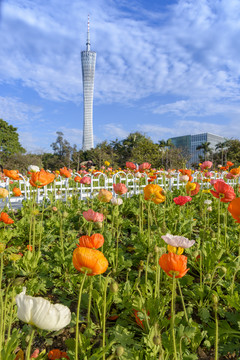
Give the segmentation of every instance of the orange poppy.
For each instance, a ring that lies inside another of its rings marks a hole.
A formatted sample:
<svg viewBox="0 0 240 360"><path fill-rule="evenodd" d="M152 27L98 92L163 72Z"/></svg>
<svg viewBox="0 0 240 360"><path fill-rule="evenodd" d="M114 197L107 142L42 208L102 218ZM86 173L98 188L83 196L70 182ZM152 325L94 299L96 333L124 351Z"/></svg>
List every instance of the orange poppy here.
<svg viewBox="0 0 240 360"><path fill-rule="evenodd" d="M111 201L112 197L113 196L111 192L105 189L101 189L98 194L98 198L100 202L102 202L107 203Z"/></svg>
<svg viewBox="0 0 240 360"><path fill-rule="evenodd" d="M16 360L24 360L24 354L23 350L20 349L17 353L15 359Z"/></svg>
<svg viewBox="0 0 240 360"><path fill-rule="evenodd" d="M144 199L146 200L150 200L157 204L164 202L166 199L163 189L160 186L156 184L148 184L144 189Z"/></svg>
<svg viewBox="0 0 240 360"><path fill-rule="evenodd" d="M22 195L22 193L20 189L16 187L14 187L13 190L12 189L14 195L17 196L17 197Z"/></svg>
<svg viewBox="0 0 240 360"><path fill-rule="evenodd" d="M230 212L232 216L236 221L238 223L240 223L240 198L235 198L235 199L231 201L228 207L228 211Z"/></svg>
<svg viewBox="0 0 240 360"><path fill-rule="evenodd" d="M19 174L19 171L17 170L11 170L3 169L3 171L5 175L6 176L14 180L21 180L21 177L17 174Z"/></svg>
<svg viewBox="0 0 240 360"><path fill-rule="evenodd" d="M72 259L74 267L79 271L83 273L87 272L87 276L92 276L104 273L107 270L108 266L108 262L106 258L104 256L102 252L88 248L84 247L78 247L74 250L73 255L73 259Z"/></svg>
<svg viewBox="0 0 240 360"><path fill-rule="evenodd" d="M188 182L186 185L186 191L188 195L193 196L197 194L198 194L198 193L200 189L200 184L196 182Z"/></svg>
<svg viewBox="0 0 240 360"><path fill-rule="evenodd" d="M159 260L159 264L163 270L167 273L167 275L171 277L175 274L175 278L180 278L184 276L187 272L190 269L187 269L187 257L183 255L179 255L172 252L168 252L170 253L164 254L162 255Z"/></svg>
<svg viewBox="0 0 240 360"><path fill-rule="evenodd" d="M0 217L0 221L4 222L6 224L13 224L14 222L15 221L11 219L7 213L3 212L1 212Z"/></svg>
<svg viewBox="0 0 240 360"><path fill-rule="evenodd" d="M82 247L98 249L99 248L103 245L104 241L104 236L98 233L97 233L90 236L86 235L79 238L79 245L77 244L78 247Z"/></svg>
<svg viewBox="0 0 240 360"><path fill-rule="evenodd" d="M233 175L239 175L240 173L240 168L234 168L230 170L230 173Z"/></svg>
<svg viewBox="0 0 240 360"><path fill-rule="evenodd" d="M64 177L69 178L71 177L71 174L69 170L65 167L64 167L60 169L60 175Z"/></svg>
<svg viewBox="0 0 240 360"><path fill-rule="evenodd" d="M81 177L77 176L74 178L74 181L80 183L81 179Z"/></svg>
<svg viewBox="0 0 240 360"><path fill-rule="evenodd" d="M187 175L189 178L190 183L193 179L193 177L191 175L192 173L190 169L179 169L179 172L183 173L181 174L183 175Z"/></svg>
<svg viewBox="0 0 240 360"><path fill-rule="evenodd" d="M225 164L229 167L230 167L234 165L235 164L230 161L227 161L227 164Z"/></svg>
<svg viewBox="0 0 240 360"><path fill-rule="evenodd" d="M32 186L37 187L39 188L49 184L50 183L54 181L55 177L55 175L46 171L43 169L41 169L40 172L36 172L31 174L31 178L29 181Z"/></svg>

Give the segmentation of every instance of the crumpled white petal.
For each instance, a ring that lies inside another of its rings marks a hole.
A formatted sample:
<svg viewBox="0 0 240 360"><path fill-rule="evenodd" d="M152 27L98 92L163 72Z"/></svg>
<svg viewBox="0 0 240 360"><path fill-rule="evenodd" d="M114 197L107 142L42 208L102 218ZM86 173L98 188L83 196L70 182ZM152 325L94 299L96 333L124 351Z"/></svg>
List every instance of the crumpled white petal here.
<svg viewBox="0 0 240 360"><path fill-rule="evenodd" d="M189 248L194 245L195 241L196 240L190 240L182 236L167 234L163 236L160 237L168 244L174 247Z"/></svg>
<svg viewBox="0 0 240 360"><path fill-rule="evenodd" d="M26 295L26 288L23 288L22 292L16 296L16 301L18 309L17 315L19 319L29 324L34 325L39 328L44 330L53 331L57 331L63 328L69 324L71 320L71 313L68 307L61 304L52 304L47 300L40 297L34 297Z"/></svg>

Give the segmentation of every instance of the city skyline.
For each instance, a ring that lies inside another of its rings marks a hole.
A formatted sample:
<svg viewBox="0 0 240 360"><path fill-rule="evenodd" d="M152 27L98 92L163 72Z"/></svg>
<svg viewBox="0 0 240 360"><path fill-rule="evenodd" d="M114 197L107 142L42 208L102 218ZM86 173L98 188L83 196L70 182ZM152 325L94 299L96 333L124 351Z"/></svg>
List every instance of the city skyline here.
<svg viewBox="0 0 240 360"><path fill-rule="evenodd" d="M86 41L86 20L89 12L91 21L91 41L98 56L96 67L94 89L94 145L105 140L109 141L127 137L129 133L137 131L143 132L155 141L183 135L209 132L229 138L239 138L240 130L239 116L240 87L239 42L240 28L239 24L240 4L237 0L154 0L109 1L105 0L91 0L87 2L80 0L66 1L49 0L46 4L39 0L2 0L0 15L0 118L17 127L21 144L31 152L52 151L50 144L56 140L56 131L64 132L64 138L81 150L83 133L82 126L83 102L83 94L80 63L80 53Z"/></svg>

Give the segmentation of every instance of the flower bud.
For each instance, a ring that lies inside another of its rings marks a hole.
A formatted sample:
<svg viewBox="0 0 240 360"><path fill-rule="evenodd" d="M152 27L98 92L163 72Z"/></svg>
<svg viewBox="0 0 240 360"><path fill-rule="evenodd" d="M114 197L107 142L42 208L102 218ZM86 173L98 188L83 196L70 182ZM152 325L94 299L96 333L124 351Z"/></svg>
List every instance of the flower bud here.
<svg viewBox="0 0 240 360"><path fill-rule="evenodd" d="M118 291L118 287L119 289L118 284L118 283L114 281L110 284L110 291L113 293L117 293Z"/></svg>
<svg viewBox="0 0 240 360"><path fill-rule="evenodd" d="M123 355L124 351L124 350L123 346L119 345L118 347L117 345L115 352L116 356L120 357L121 356Z"/></svg>
<svg viewBox="0 0 240 360"><path fill-rule="evenodd" d="M3 253L6 247L6 244L2 243L0 243L0 253Z"/></svg>
<svg viewBox="0 0 240 360"><path fill-rule="evenodd" d="M100 229L101 229L103 225L102 222L96 222L97 227Z"/></svg>
<svg viewBox="0 0 240 360"><path fill-rule="evenodd" d="M62 215L63 218L67 218L68 216L68 212L66 211L64 211Z"/></svg>
<svg viewBox="0 0 240 360"><path fill-rule="evenodd" d="M161 345L161 337L159 335L155 335L153 338L153 342L156 346Z"/></svg>

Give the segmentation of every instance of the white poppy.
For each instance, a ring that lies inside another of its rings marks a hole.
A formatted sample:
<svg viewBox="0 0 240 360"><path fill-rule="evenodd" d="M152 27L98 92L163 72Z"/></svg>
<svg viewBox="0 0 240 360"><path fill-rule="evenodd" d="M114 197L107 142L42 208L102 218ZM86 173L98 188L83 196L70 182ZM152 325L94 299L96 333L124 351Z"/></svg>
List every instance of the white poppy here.
<svg viewBox="0 0 240 360"><path fill-rule="evenodd" d="M166 235L160 237L167 243L167 244L172 246L175 247L188 248L194 245L195 241L196 240L190 240L182 236L178 236L178 235L175 236L170 234L166 234Z"/></svg>
<svg viewBox="0 0 240 360"><path fill-rule="evenodd" d="M113 205L122 205L123 203L123 202L122 198L118 197L120 198L112 197L111 202Z"/></svg>
<svg viewBox="0 0 240 360"><path fill-rule="evenodd" d="M204 204L209 205L212 203L212 200L206 200L205 199Z"/></svg>
<svg viewBox="0 0 240 360"><path fill-rule="evenodd" d="M28 171L31 172L39 172L40 170L40 168L39 167L34 165L30 165L29 167L28 165Z"/></svg>
<svg viewBox="0 0 240 360"><path fill-rule="evenodd" d="M71 313L68 307L61 304L52 304L47 300L41 297L34 297L26 295L26 288L24 287L22 292L16 296L16 302L18 309L17 315L19 319L29 324L34 325L39 328L44 330L53 331L57 331L63 328L69 324L71 320Z"/></svg>

